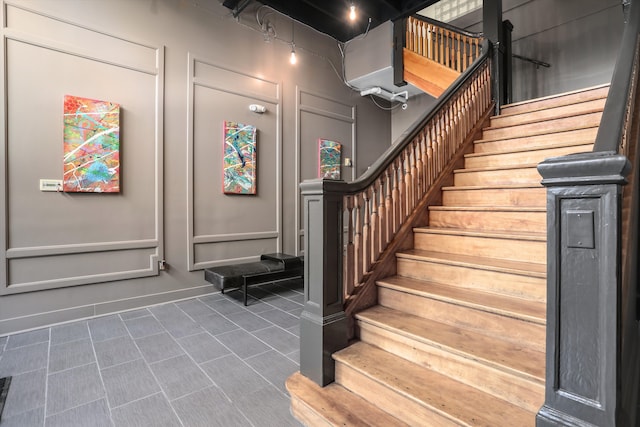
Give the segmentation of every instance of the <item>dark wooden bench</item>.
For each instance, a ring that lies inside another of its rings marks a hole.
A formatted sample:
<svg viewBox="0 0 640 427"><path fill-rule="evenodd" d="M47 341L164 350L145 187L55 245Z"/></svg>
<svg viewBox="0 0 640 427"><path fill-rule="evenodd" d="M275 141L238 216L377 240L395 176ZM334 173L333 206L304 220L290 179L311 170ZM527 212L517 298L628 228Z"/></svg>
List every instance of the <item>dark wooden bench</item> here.
<svg viewBox="0 0 640 427"><path fill-rule="evenodd" d="M247 306L248 288L251 286L280 281L298 279L303 278L303 258L282 253L262 254L260 261L251 263L235 264L224 265L205 269L205 280L220 289L222 293L229 289L239 289L243 290L244 305Z"/></svg>

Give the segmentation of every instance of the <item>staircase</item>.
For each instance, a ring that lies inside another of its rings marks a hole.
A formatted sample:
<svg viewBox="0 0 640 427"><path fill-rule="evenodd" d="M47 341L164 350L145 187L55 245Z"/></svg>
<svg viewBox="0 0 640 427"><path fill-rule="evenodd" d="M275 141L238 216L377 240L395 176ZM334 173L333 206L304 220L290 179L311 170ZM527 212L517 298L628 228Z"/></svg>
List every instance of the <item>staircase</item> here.
<svg viewBox="0 0 640 427"><path fill-rule="evenodd" d="M292 397L292 412L306 425L343 426L534 426L536 413L544 401L546 289L546 195L535 166L545 158L592 150L608 90L604 86L505 106L500 116L491 118L489 126L483 129L481 139L475 141L472 153L465 155L464 169L454 171L453 186L442 188L442 206L429 207L429 227L414 229L414 248L397 253L397 275L378 281L378 304L355 315L358 341L333 355L336 365L336 382L322 389L298 373L286 382Z"/></svg>

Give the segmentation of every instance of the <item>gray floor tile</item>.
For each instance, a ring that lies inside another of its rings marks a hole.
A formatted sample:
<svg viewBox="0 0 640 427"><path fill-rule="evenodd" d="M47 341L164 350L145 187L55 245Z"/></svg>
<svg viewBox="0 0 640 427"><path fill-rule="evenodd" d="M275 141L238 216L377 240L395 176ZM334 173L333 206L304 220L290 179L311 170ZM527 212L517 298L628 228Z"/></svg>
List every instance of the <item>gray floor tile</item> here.
<svg viewBox="0 0 640 427"><path fill-rule="evenodd" d="M299 324L289 328L286 328L287 331L299 337L300 335L300 326Z"/></svg>
<svg viewBox="0 0 640 427"><path fill-rule="evenodd" d="M94 342L99 342L118 337L127 336L128 332L123 322L120 317L116 315L102 317L89 321L89 326L91 337Z"/></svg>
<svg viewBox="0 0 640 427"><path fill-rule="evenodd" d="M44 424L44 406L36 409L17 415L10 417L3 413L1 425L3 427L42 427Z"/></svg>
<svg viewBox="0 0 640 427"><path fill-rule="evenodd" d="M225 297L225 299L221 299L213 301L202 301L207 305L213 309L220 314L225 315L236 313L244 311L244 307L236 302L231 301L230 299Z"/></svg>
<svg viewBox="0 0 640 427"><path fill-rule="evenodd" d="M105 341L94 343L95 351L100 369L142 358L142 355L132 338L129 335Z"/></svg>
<svg viewBox="0 0 640 427"><path fill-rule="evenodd" d="M254 331L268 327L273 325L272 323L256 315L246 311L242 312L236 313L225 316L230 320L238 325L243 329L247 331Z"/></svg>
<svg viewBox="0 0 640 427"><path fill-rule="evenodd" d="M217 335L231 331L239 328L239 326L234 323L230 321L225 317L217 313L212 314L199 320L199 322L203 329L204 329L213 335Z"/></svg>
<svg viewBox="0 0 640 427"><path fill-rule="evenodd" d="M240 412L217 387L210 387L176 400L171 403L182 422L185 427L232 427L251 426L249 422Z"/></svg>
<svg viewBox="0 0 640 427"><path fill-rule="evenodd" d="M185 353L172 336L165 332L164 332L162 333L134 340L135 341L147 362L152 363L174 357Z"/></svg>
<svg viewBox="0 0 640 427"><path fill-rule="evenodd" d="M282 310L286 312L291 312L289 311L297 310L302 308L303 305L283 297L275 296L277 297L270 298L265 300L266 303Z"/></svg>
<svg viewBox="0 0 640 427"><path fill-rule="evenodd" d="M111 427L111 419L109 410L106 399L101 399L68 410L64 412L51 416L47 417L46 422L46 427Z"/></svg>
<svg viewBox="0 0 640 427"><path fill-rule="evenodd" d="M298 350L293 352L285 355L287 356L287 357L293 361L299 366L300 362L300 350Z"/></svg>
<svg viewBox="0 0 640 427"><path fill-rule="evenodd" d="M247 394L247 390L256 390L266 388L276 389L243 361L234 355L229 355L206 363L201 365L207 374L224 393L233 401Z"/></svg>
<svg viewBox="0 0 640 427"><path fill-rule="evenodd" d="M285 382L288 377L299 370L299 366L290 359L283 355L275 351L271 351L251 358L246 359L246 362L276 387L285 395L287 392Z"/></svg>
<svg viewBox="0 0 640 427"><path fill-rule="evenodd" d="M260 389L247 394L236 403L246 417L258 426L273 427L286 427L284 426L299 427L303 426L290 414L290 404L289 399L272 388L270 389Z"/></svg>
<svg viewBox="0 0 640 427"><path fill-rule="evenodd" d="M225 333L217 336L217 339L223 344L233 351L236 355L243 359L249 357L262 353L271 349L268 346L253 336L249 332L239 329L238 330Z"/></svg>
<svg viewBox="0 0 640 427"><path fill-rule="evenodd" d="M201 318L208 316L215 312L208 306L195 298L190 300L182 301L175 303L179 308L193 319L197 321Z"/></svg>
<svg viewBox="0 0 640 427"><path fill-rule="evenodd" d="M59 413L80 405L97 400L103 397L105 393L97 366L95 363L60 372L49 375L47 385L47 399L46 414L47 416Z"/></svg>
<svg viewBox="0 0 640 427"><path fill-rule="evenodd" d="M287 297L287 298L298 303L302 305L305 303L305 296L302 294L296 294L298 295L288 296Z"/></svg>
<svg viewBox="0 0 640 427"><path fill-rule="evenodd" d="M11 376L26 372L33 371L43 368L46 368L47 364L49 342L44 342L38 344L7 350L4 352L0 361L0 377Z"/></svg>
<svg viewBox="0 0 640 427"><path fill-rule="evenodd" d="M79 341L75 341L57 345L52 345L50 349L49 362L49 373L60 371L88 364L96 361L92 344L90 339L86 339Z"/></svg>
<svg viewBox="0 0 640 427"><path fill-rule="evenodd" d="M258 314L259 316L264 318L277 325L285 329L295 326L299 324L299 317L290 314L278 309L275 309L267 311Z"/></svg>
<svg viewBox="0 0 640 427"><path fill-rule="evenodd" d="M2 417L3 421L1 425L4 427L4 418L8 418L40 408L44 408L45 404L46 374L46 369L42 369L35 371L14 376L13 375L9 390Z"/></svg>
<svg viewBox="0 0 640 427"><path fill-rule="evenodd" d="M160 391L160 387L157 383L147 364L141 359L133 361L107 368L101 370L102 375L111 409L156 393Z"/></svg>
<svg viewBox="0 0 640 427"><path fill-rule="evenodd" d="M16 348L35 344L49 341L49 329L41 329L33 331L18 334L10 336L6 344L5 351Z"/></svg>
<svg viewBox="0 0 640 427"><path fill-rule="evenodd" d="M55 345L90 338L87 321L83 321L52 327L51 330L51 345Z"/></svg>
<svg viewBox="0 0 640 427"><path fill-rule="evenodd" d="M211 302L221 300L226 298L223 293L217 292L206 295L201 296L196 299L203 303L207 304Z"/></svg>
<svg viewBox="0 0 640 427"><path fill-rule="evenodd" d="M295 335L277 326L272 326L268 328L253 332L253 335L277 350L283 354L291 353L299 348L299 338Z"/></svg>
<svg viewBox="0 0 640 427"><path fill-rule="evenodd" d="M172 336L178 338L195 334L203 331L201 327L196 323L179 308L175 304L171 303L150 308L150 310L158 320Z"/></svg>
<svg viewBox="0 0 640 427"><path fill-rule="evenodd" d="M288 313L298 318L300 318L304 308L303 307L299 307L291 310L288 310Z"/></svg>
<svg viewBox="0 0 640 427"><path fill-rule="evenodd" d="M151 315L147 308L142 308L144 309L139 309L123 312L119 314L122 320L128 320Z"/></svg>
<svg viewBox="0 0 640 427"><path fill-rule="evenodd" d="M164 332L163 326L152 316L147 316L145 317L141 317L129 320L125 320L125 324L131 335L134 339L143 337Z"/></svg>
<svg viewBox="0 0 640 427"><path fill-rule="evenodd" d="M246 311L248 311L252 313L257 314L267 311L272 310L273 308L274 307L261 300L255 299L250 299L247 307L245 307Z"/></svg>
<svg viewBox="0 0 640 427"><path fill-rule="evenodd" d="M191 357L198 363L203 363L217 358L230 353L230 350L223 345L215 338L206 332L199 334L179 339L178 342Z"/></svg>
<svg viewBox="0 0 640 427"><path fill-rule="evenodd" d="M184 355L151 364L150 367L170 401L213 385L209 379L190 357Z"/></svg>
<svg viewBox="0 0 640 427"><path fill-rule="evenodd" d="M116 427L177 427L181 426L180 422L164 396L159 393L131 403L112 410L112 415L114 423Z"/></svg>

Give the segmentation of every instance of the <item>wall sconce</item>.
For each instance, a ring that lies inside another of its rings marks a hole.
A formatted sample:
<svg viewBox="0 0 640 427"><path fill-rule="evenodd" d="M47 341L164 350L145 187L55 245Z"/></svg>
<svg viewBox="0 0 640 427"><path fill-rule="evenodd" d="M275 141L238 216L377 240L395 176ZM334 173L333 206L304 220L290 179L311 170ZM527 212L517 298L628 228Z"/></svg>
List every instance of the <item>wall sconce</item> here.
<svg viewBox="0 0 640 427"><path fill-rule="evenodd" d="M262 114L266 112L267 110L265 106L263 105L256 104L252 104L248 107L250 111L255 113Z"/></svg>

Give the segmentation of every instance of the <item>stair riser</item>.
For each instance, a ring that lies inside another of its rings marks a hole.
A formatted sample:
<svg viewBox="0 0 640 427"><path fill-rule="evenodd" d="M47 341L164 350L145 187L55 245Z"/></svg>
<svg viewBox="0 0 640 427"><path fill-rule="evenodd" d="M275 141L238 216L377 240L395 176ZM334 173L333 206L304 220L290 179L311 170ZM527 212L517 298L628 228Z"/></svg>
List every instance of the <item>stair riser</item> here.
<svg viewBox="0 0 640 427"><path fill-rule="evenodd" d="M323 427L332 427L331 423L316 412L299 399L292 395L291 398L291 407L290 407L292 415L306 426Z"/></svg>
<svg viewBox="0 0 640 427"><path fill-rule="evenodd" d="M469 288L541 301L546 301L546 279L542 278L474 268L463 266L439 263L429 261L397 258L397 274L401 276L427 280L440 283L445 283L459 286L463 288Z"/></svg>
<svg viewBox="0 0 640 427"><path fill-rule="evenodd" d="M546 207L546 189L542 187L532 188L512 189L508 188L468 190L462 190L446 189L442 192L443 198L443 206L463 206L472 207L476 206L480 207L493 206L505 206L542 207Z"/></svg>
<svg viewBox="0 0 640 427"><path fill-rule="evenodd" d="M465 160L465 168L479 168L505 166L512 166L534 164L539 163L550 157L562 156L575 153L592 151L594 145L590 144L556 148L552 149L540 150L482 156L467 157Z"/></svg>
<svg viewBox="0 0 640 427"><path fill-rule="evenodd" d="M502 114L515 114L535 110L554 107L593 100L593 99L606 98L609 90L609 86L599 88L591 89L570 94L527 102L511 106L503 106L501 109Z"/></svg>
<svg viewBox="0 0 640 427"><path fill-rule="evenodd" d="M438 427L459 427L459 424L452 420L431 410L424 406L410 399L406 398L393 390L342 363L337 360L335 373L337 382L354 393L362 397L377 407L404 421L410 426L421 427L425 427L425 420L429 420L429 426Z"/></svg>
<svg viewBox="0 0 640 427"><path fill-rule="evenodd" d="M547 133L553 133L595 126L599 126L602 113L591 113L582 115L530 124L500 128L490 128L482 130L482 139L498 139L511 138L515 135L520 136L524 136L537 135Z"/></svg>
<svg viewBox="0 0 640 427"><path fill-rule="evenodd" d="M543 148L552 145L565 143L570 144L578 144L588 143L593 144L597 135L598 127L593 127L589 128L581 129L559 133L552 133L541 135L525 137L518 135L508 139L488 140L479 140L474 143L474 153L498 153L508 151L527 149L533 150Z"/></svg>
<svg viewBox="0 0 640 427"><path fill-rule="evenodd" d="M546 262L546 241L534 241L516 240L470 236L451 235L445 234L422 232L416 232L414 235L414 243L415 249L419 249L465 255L469 254L473 254L477 256L510 260L527 262L542 263Z"/></svg>
<svg viewBox="0 0 640 427"><path fill-rule="evenodd" d="M574 115L584 114L594 112L602 112L607 98L600 99L562 106L529 112L523 112L516 115L506 114L502 111L503 115L491 118L490 123L491 127L511 126L552 119Z"/></svg>
<svg viewBox="0 0 640 427"><path fill-rule="evenodd" d="M465 356L452 353L448 350L406 337L365 322L359 321L359 336L362 341L372 344L400 357L443 374L488 393L513 403L524 409L534 412L538 410L544 402L544 386L540 382L528 379L492 367L484 363Z"/></svg>
<svg viewBox="0 0 640 427"><path fill-rule="evenodd" d="M526 168L499 170L479 171L473 171L459 170L455 172L454 179L454 186L492 186L516 184L531 185L540 185L542 179L535 167L526 167Z"/></svg>
<svg viewBox="0 0 640 427"><path fill-rule="evenodd" d="M487 231L513 231L536 232L543 233L546 229L546 212L493 211L489 212L479 211L471 211L435 210L431 209L429 213L429 225L433 227L454 228L469 229Z"/></svg>
<svg viewBox="0 0 640 427"><path fill-rule="evenodd" d="M378 287L378 301L379 305L422 317L457 326L478 331L486 335L492 335L535 350L544 351L545 347L545 326L515 319L510 319L500 315L468 308L451 303L397 291L391 289Z"/></svg>

